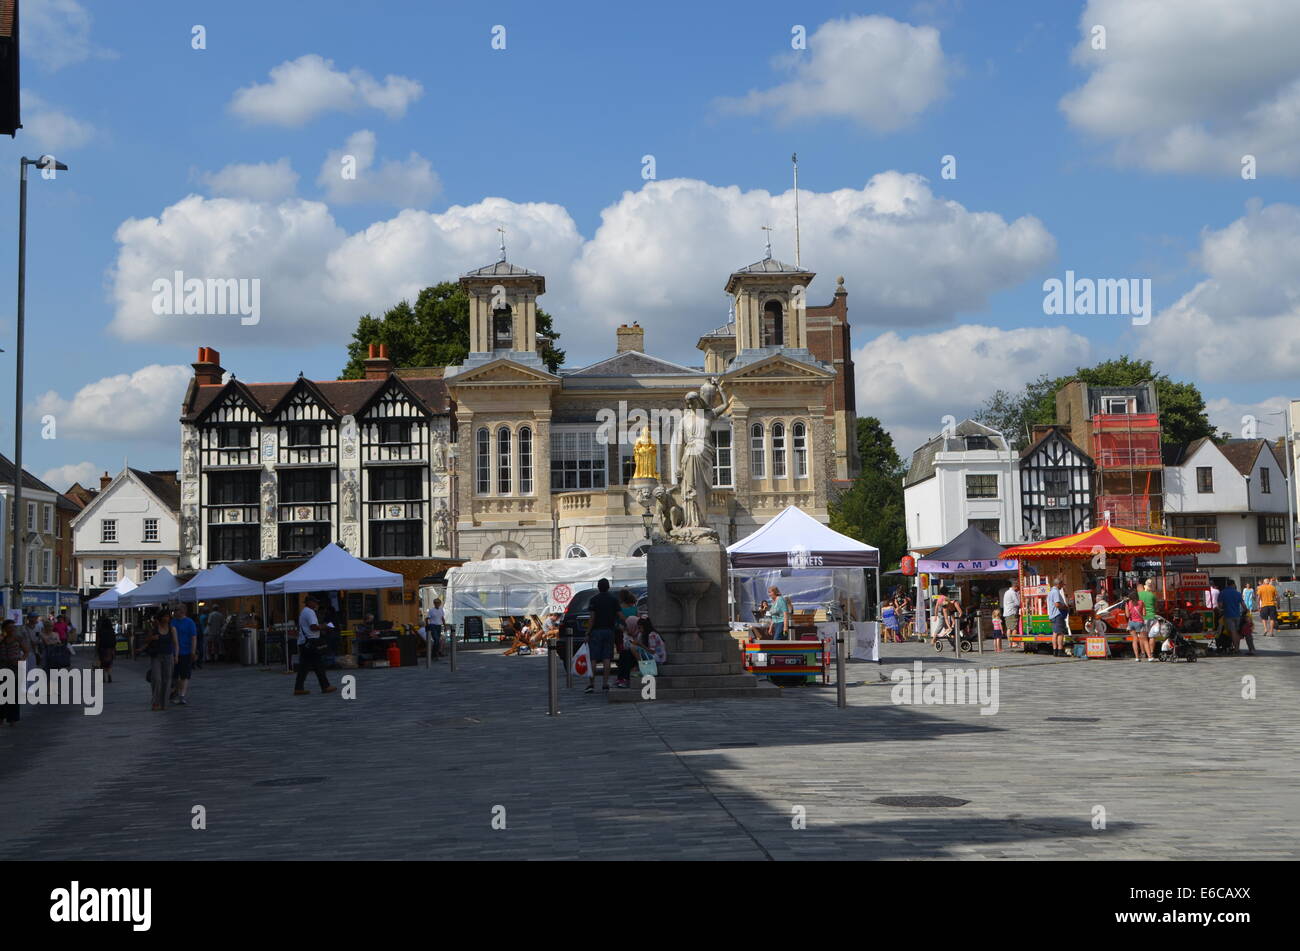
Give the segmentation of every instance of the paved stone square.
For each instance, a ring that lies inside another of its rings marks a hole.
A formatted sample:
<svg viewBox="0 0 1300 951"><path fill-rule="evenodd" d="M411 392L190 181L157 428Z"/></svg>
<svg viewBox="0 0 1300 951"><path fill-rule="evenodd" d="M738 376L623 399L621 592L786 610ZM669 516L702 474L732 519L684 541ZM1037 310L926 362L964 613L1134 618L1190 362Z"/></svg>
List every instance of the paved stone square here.
<svg viewBox="0 0 1300 951"><path fill-rule="evenodd" d="M834 687L790 688L781 699L619 704L561 687L561 716L546 717L546 659L462 650L455 675L441 661L432 667L355 671L357 696L292 696L292 678L280 672L221 664L196 673L190 706L150 712L143 662L118 664L102 716L83 716L78 708L24 708L21 726L0 731L0 859L423 859L567 858L806 859L1058 858L1073 859L1299 858L1300 634L1258 639L1260 655L1171 664L1071 660L1018 654L938 655L923 644L886 645L884 664L850 663L847 710L837 709ZM893 705L888 672L918 660L945 668L999 668L1000 709L988 717L975 706ZM936 795L970 801L953 808L907 808L875 804L876 797ZM207 829L190 828L195 804L206 808ZM1242 699L1245 675L1255 676L1256 699ZM495 807L504 807L505 829L493 829ZM1095 807L1104 809L1105 829L1093 829ZM791 827L800 806L807 828Z"/></svg>

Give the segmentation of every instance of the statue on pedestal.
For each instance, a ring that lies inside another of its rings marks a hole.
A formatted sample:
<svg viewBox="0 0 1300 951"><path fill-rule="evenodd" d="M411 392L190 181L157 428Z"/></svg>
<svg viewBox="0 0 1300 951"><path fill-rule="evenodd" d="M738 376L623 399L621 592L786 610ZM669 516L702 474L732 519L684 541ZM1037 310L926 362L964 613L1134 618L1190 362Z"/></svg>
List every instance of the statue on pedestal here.
<svg viewBox="0 0 1300 951"><path fill-rule="evenodd" d="M707 514L715 457L711 435L712 421L730 410L730 400L721 406L723 394L716 378L712 378L698 391L692 391L685 396L686 407L675 437L677 463L674 482L679 491L684 524L677 534L693 542L709 538L717 540L716 532L708 527Z"/></svg>
<svg viewBox="0 0 1300 951"><path fill-rule="evenodd" d="M652 479L657 481L659 477L657 469L657 448L651 437L649 425L644 426L639 437L634 445L634 456L635 468L633 479Z"/></svg>

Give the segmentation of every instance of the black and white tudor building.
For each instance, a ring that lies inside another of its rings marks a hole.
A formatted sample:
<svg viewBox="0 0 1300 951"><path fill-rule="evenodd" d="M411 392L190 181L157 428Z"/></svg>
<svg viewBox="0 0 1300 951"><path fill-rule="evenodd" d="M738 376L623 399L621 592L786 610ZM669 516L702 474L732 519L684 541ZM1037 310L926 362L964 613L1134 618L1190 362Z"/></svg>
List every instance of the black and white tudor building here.
<svg viewBox="0 0 1300 951"><path fill-rule="evenodd" d="M452 427L446 388L440 379L395 373L386 353L377 347L366 362L366 379L246 384L233 378L225 382L217 351L201 347L194 378L186 392L181 416L181 568L202 568L219 563L312 554L332 541L363 558L431 558L449 555L452 543L450 514Z"/></svg>
<svg viewBox="0 0 1300 951"><path fill-rule="evenodd" d="M1085 531L1093 527L1094 483L1093 460L1055 426L1036 427L1036 440L1021 452L1019 467L1022 537L1026 541L1044 540Z"/></svg>

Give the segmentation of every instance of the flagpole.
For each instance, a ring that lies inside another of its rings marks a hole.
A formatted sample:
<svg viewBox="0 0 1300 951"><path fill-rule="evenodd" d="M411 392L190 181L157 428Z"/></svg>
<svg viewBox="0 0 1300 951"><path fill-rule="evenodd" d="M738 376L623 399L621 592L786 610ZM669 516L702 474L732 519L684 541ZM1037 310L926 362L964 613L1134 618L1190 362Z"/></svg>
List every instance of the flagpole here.
<svg viewBox="0 0 1300 951"><path fill-rule="evenodd" d="M799 216L798 168L797 163L797 153L792 153L792 159L794 178L795 227L796 250L795 257L796 268L801 266L800 243Z"/></svg>

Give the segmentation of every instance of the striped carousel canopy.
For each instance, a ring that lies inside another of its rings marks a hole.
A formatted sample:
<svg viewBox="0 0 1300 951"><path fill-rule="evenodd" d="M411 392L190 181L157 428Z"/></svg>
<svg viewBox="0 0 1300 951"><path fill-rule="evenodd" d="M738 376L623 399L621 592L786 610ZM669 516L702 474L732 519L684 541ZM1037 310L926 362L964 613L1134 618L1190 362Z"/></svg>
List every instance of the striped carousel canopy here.
<svg viewBox="0 0 1300 951"><path fill-rule="evenodd" d="M1105 525L1084 532L1006 549L1001 553L1001 558L1031 560L1035 558L1080 559L1094 555L1099 548L1108 553L1136 556L1157 556L1219 552L1221 546L1216 542L1167 536L1130 529Z"/></svg>

